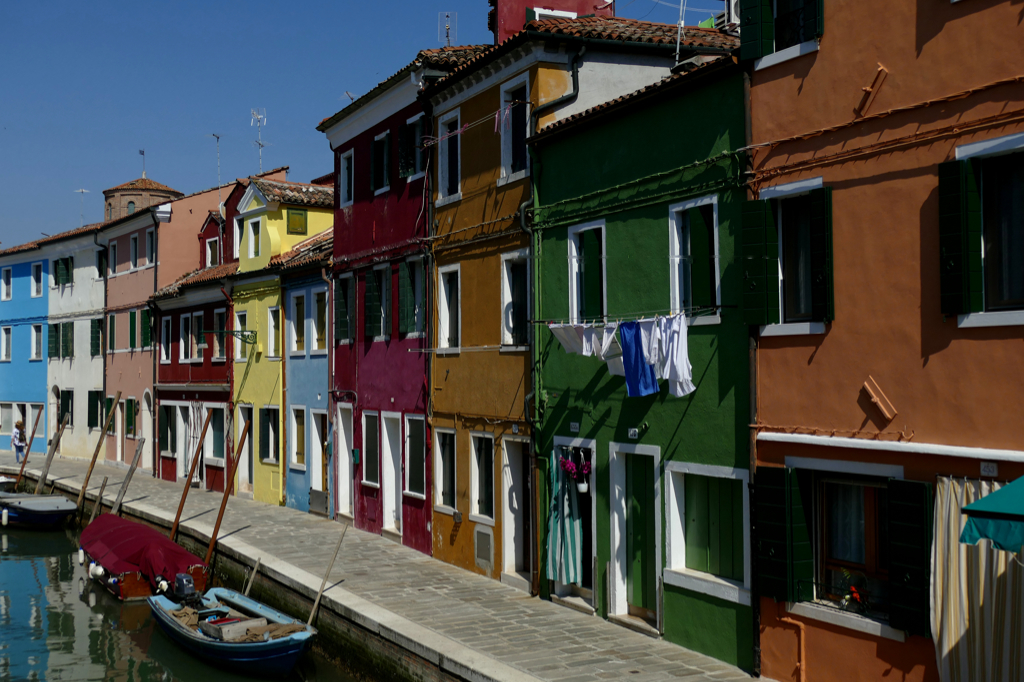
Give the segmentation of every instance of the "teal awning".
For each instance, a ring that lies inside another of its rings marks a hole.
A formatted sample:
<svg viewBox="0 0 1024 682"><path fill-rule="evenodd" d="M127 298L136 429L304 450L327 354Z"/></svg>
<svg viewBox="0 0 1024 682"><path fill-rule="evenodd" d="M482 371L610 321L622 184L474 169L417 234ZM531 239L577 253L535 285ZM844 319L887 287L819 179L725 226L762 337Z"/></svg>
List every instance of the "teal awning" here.
<svg viewBox="0 0 1024 682"><path fill-rule="evenodd" d="M1024 546L1024 476L992 493L961 509L968 518L960 537L961 543L974 544L983 539L989 539L995 548L1018 553Z"/></svg>

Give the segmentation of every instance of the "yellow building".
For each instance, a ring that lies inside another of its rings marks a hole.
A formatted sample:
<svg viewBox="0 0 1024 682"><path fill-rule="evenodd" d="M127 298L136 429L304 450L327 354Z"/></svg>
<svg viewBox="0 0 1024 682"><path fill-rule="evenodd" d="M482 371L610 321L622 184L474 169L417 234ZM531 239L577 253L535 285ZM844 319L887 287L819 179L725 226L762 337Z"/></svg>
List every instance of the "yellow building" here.
<svg viewBox="0 0 1024 682"><path fill-rule="evenodd" d="M313 236L333 228L333 187L253 178L239 203L239 212L232 225L234 254L239 260L238 274L232 282L233 322L235 331L254 331L253 343L236 343L232 383L235 416L235 452L246 421L251 421L251 433L241 453L246 464L237 468L237 491L252 493L255 500L278 504L284 503L286 467L282 467L283 444L287 442L282 408L284 385L285 342L289 338L283 326L287 317L281 305L281 290L278 266L282 256Z"/></svg>

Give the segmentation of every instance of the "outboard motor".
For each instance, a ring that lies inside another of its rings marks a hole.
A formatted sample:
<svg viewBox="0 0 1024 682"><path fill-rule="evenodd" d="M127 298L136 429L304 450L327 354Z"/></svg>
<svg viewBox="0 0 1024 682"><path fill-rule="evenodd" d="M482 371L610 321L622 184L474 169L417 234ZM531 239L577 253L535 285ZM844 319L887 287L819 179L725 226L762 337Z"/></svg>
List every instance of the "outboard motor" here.
<svg viewBox="0 0 1024 682"><path fill-rule="evenodd" d="M200 595L195 591L194 582L191 576L185 573L180 573L175 576L173 588L169 598L174 602L197 609L202 609L202 600Z"/></svg>

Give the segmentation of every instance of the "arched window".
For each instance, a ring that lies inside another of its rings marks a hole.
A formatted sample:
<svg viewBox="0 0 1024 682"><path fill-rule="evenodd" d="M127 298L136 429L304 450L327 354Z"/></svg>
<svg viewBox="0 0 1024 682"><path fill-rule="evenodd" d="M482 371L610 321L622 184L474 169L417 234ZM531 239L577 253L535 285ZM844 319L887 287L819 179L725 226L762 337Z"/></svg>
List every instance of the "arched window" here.
<svg viewBox="0 0 1024 682"><path fill-rule="evenodd" d="M131 214L135 212L135 202L131 201L127 203L127 214Z"/></svg>
<svg viewBox="0 0 1024 682"><path fill-rule="evenodd" d="M112 204L108 202L107 211L107 219L108 221L112 219Z"/></svg>

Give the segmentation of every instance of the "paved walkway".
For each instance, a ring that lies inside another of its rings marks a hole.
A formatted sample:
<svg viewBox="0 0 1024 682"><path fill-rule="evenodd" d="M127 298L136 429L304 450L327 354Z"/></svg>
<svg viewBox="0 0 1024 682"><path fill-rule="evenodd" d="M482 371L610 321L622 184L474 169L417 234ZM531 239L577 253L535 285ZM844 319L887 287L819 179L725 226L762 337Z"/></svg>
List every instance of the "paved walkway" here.
<svg viewBox="0 0 1024 682"><path fill-rule="evenodd" d="M395 641L424 656L441 656L441 663L473 680L546 680L562 682L591 682L614 679L642 682L683 678L690 680L729 680L750 679L743 671L703 655L634 632L594 616L588 616L436 560L377 535L350 528L330 580L342 584L325 592L324 603L332 602L332 609L362 624L372 621L375 631L395 634ZM234 498L230 499L221 529L222 545L233 553L261 557L265 567L305 585L314 594L337 543L339 524L290 509ZM123 503L129 512L170 524L180 498L180 486L155 479L140 470L135 476ZM207 537L211 533L222 495L192 490L182 517L185 530ZM87 461L54 458L49 479L77 493L85 476ZM89 492L95 495L104 476L109 477L104 499L111 505L127 470L98 465L90 481ZM13 456L0 453L0 472L15 472ZM28 466L37 476L43 457L35 456Z"/></svg>

